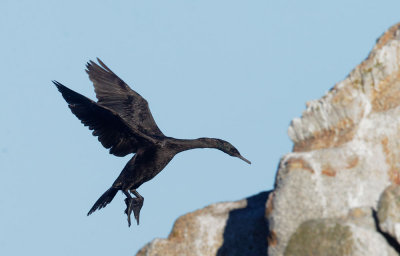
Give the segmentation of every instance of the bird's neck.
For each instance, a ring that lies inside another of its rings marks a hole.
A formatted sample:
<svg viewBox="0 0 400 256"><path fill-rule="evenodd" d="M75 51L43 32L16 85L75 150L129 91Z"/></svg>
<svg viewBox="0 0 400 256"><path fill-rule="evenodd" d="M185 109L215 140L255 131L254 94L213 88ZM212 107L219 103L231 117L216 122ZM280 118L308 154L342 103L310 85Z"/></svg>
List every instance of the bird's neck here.
<svg viewBox="0 0 400 256"><path fill-rule="evenodd" d="M192 149L201 148L214 148L219 149L218 144L218 140L213 138L200 138L196 139L172 139L171 143L172 143L177 150L179 152L180 152Z"/></svg>

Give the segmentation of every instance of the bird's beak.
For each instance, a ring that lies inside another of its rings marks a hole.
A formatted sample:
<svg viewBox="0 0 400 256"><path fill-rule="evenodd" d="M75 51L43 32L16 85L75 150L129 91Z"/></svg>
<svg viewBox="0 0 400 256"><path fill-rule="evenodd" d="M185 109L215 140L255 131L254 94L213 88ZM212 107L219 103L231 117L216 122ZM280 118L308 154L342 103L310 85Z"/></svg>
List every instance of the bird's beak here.
<svg viewBox="0 0 400 256"><path fill-rule="evenodd" d="M251 164L251 162L242 156L241 155L237 156L237 157L249 164Z"/></svg>

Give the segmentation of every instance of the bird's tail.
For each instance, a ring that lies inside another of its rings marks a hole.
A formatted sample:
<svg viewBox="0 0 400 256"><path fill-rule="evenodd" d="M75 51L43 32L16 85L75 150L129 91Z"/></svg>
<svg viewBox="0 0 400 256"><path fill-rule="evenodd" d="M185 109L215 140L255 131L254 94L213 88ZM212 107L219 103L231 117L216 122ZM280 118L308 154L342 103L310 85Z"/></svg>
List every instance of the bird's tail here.
<svg viewBox="0 0 400 256"><path fill-rule="evenodd" d="M87 215L89 216L91 214L95 211L105 207L108 204L112 201L119 189L112 187L105 192L103 194L95 203L88 213Z"/></svg>

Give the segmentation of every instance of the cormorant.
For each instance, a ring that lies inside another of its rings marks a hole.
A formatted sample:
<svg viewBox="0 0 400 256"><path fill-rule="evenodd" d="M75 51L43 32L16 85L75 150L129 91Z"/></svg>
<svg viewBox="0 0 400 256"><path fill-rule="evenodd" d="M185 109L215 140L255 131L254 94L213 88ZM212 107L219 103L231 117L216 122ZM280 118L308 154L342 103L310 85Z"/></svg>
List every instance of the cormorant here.
<svg viewBox="0 0 400 256"><path fill-rule="evenodd" d="M228 142L220 139L211 138L185 139L177 139L165 136L157 126L150 111L147 101L140 95L129 87L126 83L110 70L101 60L97 58L99 65L92 61L87 63L86 70L93 84L98 101L96 102L68 88L57 81L53 81L67 103L73 114L86 126L91 130L105 148L110 149L110 154L122 157L131 153L135 154L127 164L112 185L95 203L87 215L91 214L95 211L104 207L112 201L117 192L121 190L126 196L125 202L127 207L125 211L128 217L128 226L132 225L130 218L132 210L138 225L140 212L144 199L136 190L139 186L155 177L171 160L176 154L186 150L198 148L214 148L232 156L237 157L250 164L251 162L241 156L238 150ZM136 197L131 197L131 193Z"/></svg>

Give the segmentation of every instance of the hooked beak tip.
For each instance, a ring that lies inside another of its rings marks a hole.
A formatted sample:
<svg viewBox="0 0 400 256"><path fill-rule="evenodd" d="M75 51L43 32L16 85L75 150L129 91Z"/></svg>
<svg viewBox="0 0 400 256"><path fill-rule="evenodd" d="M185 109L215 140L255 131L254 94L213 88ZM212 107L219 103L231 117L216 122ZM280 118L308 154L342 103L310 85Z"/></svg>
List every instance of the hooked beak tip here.
<svg viewBox="0 0 400 256"><path fill-rule="evenodd" d="M242 156L240 155L237 157L249 164L251 164L251 162Z"/></svg>

